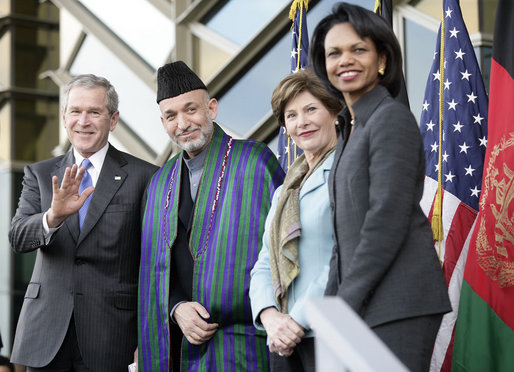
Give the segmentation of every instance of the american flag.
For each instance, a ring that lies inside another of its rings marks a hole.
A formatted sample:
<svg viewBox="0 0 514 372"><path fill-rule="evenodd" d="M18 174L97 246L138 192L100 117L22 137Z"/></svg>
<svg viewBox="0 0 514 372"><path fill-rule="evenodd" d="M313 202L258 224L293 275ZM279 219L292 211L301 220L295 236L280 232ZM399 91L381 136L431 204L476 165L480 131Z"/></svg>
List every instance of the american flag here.
<svg viewBox="0 0 514 372"><path fill-rule="evenodd" d="M308 65L308 54L309 42L306 13L308 9L308 0L294 0L291 5L289 17L293 22L291 30L292 34L292 42L290 60L291 68L290 72L293 73ZM293 140L285 134L285 127L281 127L279 132L278 147L278 158L282 167L286 172L297 157L303 153L301 149L297 147Z"/></svg>
<svg viewBox="0 0 514 372"><path fill-rule="evenodd" d="M435 242L435 247L439 256L447 283L453 311L444 316L437 338L431 363L431 371L450 371L454 328L458 311L460 291L472 227L477 216L487 138L488 99L473 47L463 20L458 0L443 0L443 15L432 66L427 83L420 122L420 129L423 136L426 160L425 190L421 204L436 230L440 220L442 224L442 235ZM438 196L435 194L441 195L440 214L436 205ZM441 40L441 29L445 38ZM436 240L437 233L433 233ZM442 125L440 118L442 113Z"/></svg>

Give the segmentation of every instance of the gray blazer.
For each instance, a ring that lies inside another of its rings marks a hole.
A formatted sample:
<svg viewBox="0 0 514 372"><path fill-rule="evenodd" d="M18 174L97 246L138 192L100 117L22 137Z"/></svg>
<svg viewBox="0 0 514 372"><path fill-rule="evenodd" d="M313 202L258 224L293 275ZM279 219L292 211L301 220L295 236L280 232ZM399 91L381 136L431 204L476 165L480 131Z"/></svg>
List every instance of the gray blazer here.
<svg viewBox="0 0 514 372"><path fill-rule="evenodd" d="M78 212L68 217L45 245L42 215L49 209L52 199L52 176L56 175L62 181L65 169L74 165L73 152L25 167L22 192L17 211L12 221L9 237L13 250L20 253L37 250L36 261L20 314L13 347L12 362L33 367L42 367L51 362L63 342L73 313L79 347L86 366L93 371L126 371L137 345L137 294L140 253L141 201L147 182L157 168L153 165L120 151L109 145L82 230L79 230Z"/></svg>
<svg viewBox="0 0 514 372"><path fill-rule="evenodd" d="M363 96L354 104L355 124L353 133L348 137L350 124L346 122L336 148L335 159L329 181L329 192L331 203L336 244L333 252L326 294L340 296L372 327L400 319L447 312L451 310L444 278L433 245L431 228L419 205L423 192L425 163L423 146L419 130L413 116L406 106L394 100L383 86L378 86Z"/></svg>

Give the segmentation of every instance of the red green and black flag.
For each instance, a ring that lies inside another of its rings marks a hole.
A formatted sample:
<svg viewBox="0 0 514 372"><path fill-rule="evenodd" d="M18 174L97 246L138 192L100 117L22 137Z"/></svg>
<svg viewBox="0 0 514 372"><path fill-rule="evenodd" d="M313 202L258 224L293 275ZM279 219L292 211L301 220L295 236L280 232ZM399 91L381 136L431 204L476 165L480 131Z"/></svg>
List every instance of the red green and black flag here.
<svg viewBox="0 0 514 372"><path fill-rule="evenodd" d="M497 9L494 34L493 56L491 63L489 106L489 131L478 216L473 233L464 274L455 337L452 371L514 371L514 124L514 11L514 2L510 0L499 0Z"/></svg>

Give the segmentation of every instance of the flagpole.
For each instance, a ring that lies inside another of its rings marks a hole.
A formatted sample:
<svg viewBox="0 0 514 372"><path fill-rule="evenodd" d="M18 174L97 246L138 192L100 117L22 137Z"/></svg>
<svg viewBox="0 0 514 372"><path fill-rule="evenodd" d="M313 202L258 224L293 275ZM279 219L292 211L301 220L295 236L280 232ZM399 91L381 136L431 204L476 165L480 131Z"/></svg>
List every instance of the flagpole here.
<svg viewBox="0 0 514 372"><path fill-rule="evenodd" d="M304 43L303 36L304 27L307 34L306 23L304 25L304 19L305 13L308 9L309 0L293 0L290 7L289 18L293 23L291 27L294 35L295 29L296 31L297 39L295 47L295 59L291 63L291 74L303 68L306 61L302 62L302 55L307 53L308 44L306 44L306 48L302 47L302 43ZM281 164L286 172L298 156L298 149L295 143L291 139L290 135L287 135L287 162L285 165L281 160ZM280 143L286 139L281 140L282 132L279 132L279 149L281 152ZM308 33L306 36L308 41Z"/></svg>
<svg viewBox="0 0 514 372"><path fill-rule="evenodd" d="M443 10L442 15L440 38L441 37L440 45L439 72L440 70L439 93L439 135L438 158L438 184L435 198L431 224L432 227L434 240L438 242L439 249L438 250L438 256L441 263L442 263L441 252L441 243L444 237L442 219L442 156L443 124L443 110L444 68L444 55L445 23L444 8Z"/></svg>
<svg viewBox="0 0 514 372"><path fill-rule="evenodd" d="M301 0L299 4L300 9L300 25L299 30L300 30L298 38L298 54L296 71L300 70L300 62L302 40L302 29L304 14L304 4L307 10L308 4L308 0ZM295 143L294 145L294 159L298 158L297 157L297 147ZM291 162L290 161L289 166L291 166Z"/></svg>

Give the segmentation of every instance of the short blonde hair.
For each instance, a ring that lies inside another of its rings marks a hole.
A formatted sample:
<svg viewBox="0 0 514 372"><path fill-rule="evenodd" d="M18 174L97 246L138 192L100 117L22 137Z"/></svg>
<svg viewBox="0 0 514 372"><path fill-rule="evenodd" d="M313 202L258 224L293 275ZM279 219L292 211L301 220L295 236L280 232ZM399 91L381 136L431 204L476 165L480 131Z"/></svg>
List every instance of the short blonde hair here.
<svg viewBox="0 0 514 372"><path fill-rule="evenodd" d="M285 127L285 122L284 113L286 105L300 94L307 91L319 100L331 114L336 115L340 112L343 106L341 102L330 94L320 80L319 80L311 69L303 69L285 77L277 86L274 90L272 95L271 102L273 113L281 125Z"/></svg>

